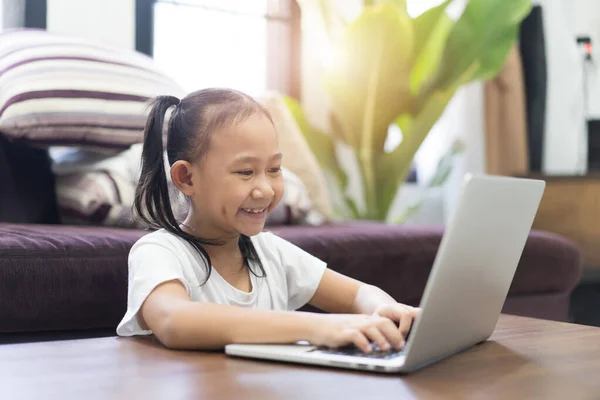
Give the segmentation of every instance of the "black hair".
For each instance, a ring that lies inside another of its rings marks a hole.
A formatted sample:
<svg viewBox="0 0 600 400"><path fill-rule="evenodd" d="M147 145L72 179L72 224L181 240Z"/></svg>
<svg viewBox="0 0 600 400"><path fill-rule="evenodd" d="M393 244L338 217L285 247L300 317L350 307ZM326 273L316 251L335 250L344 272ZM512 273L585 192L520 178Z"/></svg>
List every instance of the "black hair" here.
<svg viewBox="0 0 600 400"><path fill-rule="evenodd" d="M151 228L158 229L162 228L184 239L191 244L206 262L207 274L206 283L213 269L210 258L203 245L224 245L218 239L204 238L187 233L182 229L174 214L169 196L169 190L164 159L163 133L165 117L168 110L175 105L167 127L166 143L168 164L172 166L177 160L194 161L201 161L209 150L212 133L218 128L239 123L258 112L267 116L273 122L267 109L248 95L231 89L210 88L192 92L181 100L173 96L158 96L152 102L144 133L141 174L135 193L134 206L134 213ZM254 275L265 276L264 268L250 238L240 233L239 245L245 264ZM260 268L260 275L253 270L251 262Z"/></svg>

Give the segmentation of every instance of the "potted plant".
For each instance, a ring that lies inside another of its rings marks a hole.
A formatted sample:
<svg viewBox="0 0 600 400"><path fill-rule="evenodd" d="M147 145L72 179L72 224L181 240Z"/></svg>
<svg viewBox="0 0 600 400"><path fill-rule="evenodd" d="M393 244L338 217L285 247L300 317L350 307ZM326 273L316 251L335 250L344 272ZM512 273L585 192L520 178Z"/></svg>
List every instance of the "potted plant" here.
<svg viewBox="0 0 600 400"><path fill-rule="evenodd" d="M470 0L459 18L455 20L448 16L446 9L453 0L447 0L415 18L409 16L405 0L365 0L360 15L350 20L342 20L328 0L297 0L303 13L317 13L326 28L322 40L329 43L328 61L323 63L323 82L329 105L329 126L324 132L311 126L299 103L287 96L285 101L325 173L336 183L334 188L342 198L351 218L386 220L392 204L410 169L415 154L459 87L468 82L492 78L499 72L510 49L515 43L521 22L531 10L530 0ZM364 207L358 207L355 200L346 193L348 174L341 166L340 147L351 151L362 180ZM386 151L384 146L391 124L402 130L402 141L394 150ZM456 147L441 161L439 173L430 184L439 184L447 174L451 164L447 161Z"/></svg>

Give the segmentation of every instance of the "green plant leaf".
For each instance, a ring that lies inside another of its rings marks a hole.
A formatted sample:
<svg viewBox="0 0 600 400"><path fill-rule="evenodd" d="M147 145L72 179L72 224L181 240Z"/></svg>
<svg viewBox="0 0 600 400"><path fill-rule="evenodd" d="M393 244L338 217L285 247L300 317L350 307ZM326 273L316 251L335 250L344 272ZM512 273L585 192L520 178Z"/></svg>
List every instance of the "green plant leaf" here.
<svg viewBox="0 0 600 400"><path fill-rule="evenodd" d="M393 3L397 6L404 10L408 9L407 8L407 5L406 0L363 0L363 4L365 8L366 7L375 6L386 2L390 2Z"/></svg>
<svg viewBox="0 0 600 400"><path fill-rule="evenodd" d="M492 78L498 74L503 65L510 50L514 45L518 35L518 26L510 27L504 34L498 36L495 46L483 55L479 60L479 68L477 72L470 80L486 80Z"/></svg>
<svg viewBox="0 0 600 400"><path fill-rule="evenodd" d="M349 196L344 195L344 198L346 205L350 211L353 218L357 219L360 218L360 212L357 205L356 205L355 201L348 197Z"/></svg>
<svg viewBox="0 0 600 400"><path fill-rule="evenodd" d="M480 0L470 0L463 13L453 27L449 34L443 56L436 77L434 87L445 89L454 84L459 77L469 80L479 76L487 76L501 66L510 43L509 38L516 33L516 28L519 24L529 13L531 9L531 0L504 0L500 1ZM475 63L478 67L473 75L469 77L463 74Z"/></svg>
<svg viewBox="0 0 600 400"><path fill-rule="evenodd" d="M455 141L450 148L438 161L437 166L435 172L433 176L427 185L427 188L432 188L441 186L445 183L452 170L454 158L457 154L463 151L464 146L460 140L455 140Z"/></svg>
<svg viewBox="0 0 600 400"><path fill-rule="evenodd" d="M368 211L373 214L376 204L375 181L375 159L383 150L389 126L400 113L410 108L411 101L409 83L410 70L413 54L413 35L412 22L405 10L389 2L385 2L377 6L365 9L359 17L347 25L343 36L333 46L333 62L327 66L325 73L325 83L328 90L332 112L340 126L339 132L343 132L345 142L355 150L366 191L365 195Z"/></svg>
<svg viewBox="0 0 600 400"><path fill-rule="evenodd" d="M431 190L442 185L446 182L452 171L453 167L454 157L459 153L463 151L464 147L463 143L459 140L455 140L455 141L448 151L442 156L438 162L434 175L426 187L422 189L418 200L408 206L400 216L391 221L392 224L400 224L404 223L420 209L427 199Z"/></svg>
<svg viewBox="0 0 600 400"><path fill-rule="evenodd" d="M411 129L412 117L410 114L402 114L396 118L394 122L400 129L401 133L407 132Z"/></svg>
<svg viewBox="0 0 600 400"><path fill-rule="evenodd" d="M436 170L432 179L426 187L422 189L418 200L409 205L400 216L391 221L392 224L401 224L407 222L409 218L413 216L422 206L425 202L430 193L432 188L441 186L446 182L452 171L453 167L454 156L458 153L457 146L453 145L449 151L441 157L438 162Z"/></svg>
<svg viewBox="0 0 600 400"><path fill-rule="evenodd" d="M366 213L344 198L346 204L353 214L360 213L360 218L386 219L392 202L410 170L414 155L458 88L472 79L487 79L497 74L515 41L520 23L531 9L531 0L469 0L461 17L455 22L446 15L445 9L452 0L447 0L413 20L407 14L405 0L364 0L365 9L356 19L343 23L342 36L332 37L331 62L325 63L324 82L328 96L332 133L326 135L307 126L307 138L320 163L331 171L341 171L334 152L334 143L342 142L353 149L365 189ZM317 13L330 25L335 15L327 0L297 0L307 5L306 11ZM389 125L395 122L400 128L404 137L401 144L390 153L383 152ZM430 184L437 185L445 179L449 170L448 165L439 165L441 173ZM339 181L347 183L347 176L336 175Z"/></svg>
<svg viewBox="0 0 600 400"><path fill-rule="evenodd" d="M447 38L455 22L444 12L443 4L438 7L437 13L426 19L429 20L434 19L431 17L437 17L434 25L429 32L424 33L427 39L421 43L421 51L417 54L417 58L411 74L410 83L412 95L418 93L423 83L432 77L439 67L442 57ZM426 22L418 20L430 11L417 18L416 22L420 22L422 26Z"/></svg>
<svg viewBox="0 0 600 400"><path fill-rule="evenodd" d="M405 211L398 217L391 221L389 222L392 224L398 225L406 223L411 216L415 214L418 209L423 205L425 200L424 198L420 198L419 201L409 205Z"/></svg>
<svg viewBox="0 0 600 400"><path fill-rule="evenodd" d="M439 20L445 15L446 17L445 10L446 8L452 0L447 0L437 6L428 10L414 19L415 43L414 48L417 55L423 51L432 34L438 29Z"/></svg>
<svg viewBox="0 0 600 400"><path fill-rule="evenodd" d="M282 96L284 103L294 118L299 128L302 132L311 150L315 156L321 167L333 174L340 187L341 192L345 191L348 181L348 179L345 173L338 163L335 154L334 143L332 137L312 127L305 115L301 106L294 98L287 96Z"/></svg>
<svg viewBox="0 0 600 400"><path fill-rule="evenodd" d="M333 45L333 60L325 72L325 81L330 97L332 109L347 136L345 141L356 149L367 148L381 152L387 135L387 127L409 105L409 76L412 54L412 23L405 11L390 3L385 3L376 7L367 9L355 20L347 25L343 37Z"/></svg>
<svg viewBox="0 0 600 400"><path fill-rule="evenodd" d="M418 114L411 118L407 116L398 117L397 123L406 127L403 131L403 139L401 143L395 150L380 157L377 169L377 184L378 202L377 207L379 219L386 220L390 208L398 192L399 187L405 180L410 170L412 161L416 152L429 132L441 115L456 91L461 86L458 82L446 90L437 90L431 94Z"/></svg>

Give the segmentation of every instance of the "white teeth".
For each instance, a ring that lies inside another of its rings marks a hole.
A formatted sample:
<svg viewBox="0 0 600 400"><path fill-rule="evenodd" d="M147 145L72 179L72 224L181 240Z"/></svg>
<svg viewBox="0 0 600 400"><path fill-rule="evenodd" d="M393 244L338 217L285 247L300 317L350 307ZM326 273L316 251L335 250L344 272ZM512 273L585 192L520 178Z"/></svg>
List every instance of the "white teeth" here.
<svg viewBox="0 0 600 400"><path fill-rule="evenodd" d="M257 214L264 212L267 209L265 208L263 209L243 209L245 212Z"/></svg>

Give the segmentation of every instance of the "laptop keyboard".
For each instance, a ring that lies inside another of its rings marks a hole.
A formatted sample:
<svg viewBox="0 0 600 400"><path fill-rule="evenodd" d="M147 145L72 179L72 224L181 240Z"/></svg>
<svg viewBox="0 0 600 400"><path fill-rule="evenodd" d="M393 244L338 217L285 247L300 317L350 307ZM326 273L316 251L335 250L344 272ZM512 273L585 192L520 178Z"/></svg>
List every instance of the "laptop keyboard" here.
<svg viewBox="0 0 600 400"><path fill-rule="evenodd" d="M360 349L353 345L336 348L319 348L315 350L321 353L330 354L369 358L376 359L391 359L395 358L404 354L404 349L398 351L396 350L384 351L380 350L378 346L374 343L371 344L372 349L372 353L363 353Z"/></svg>

